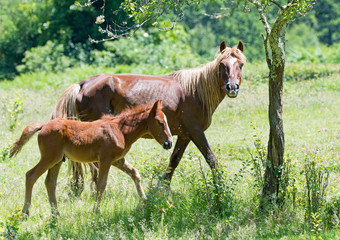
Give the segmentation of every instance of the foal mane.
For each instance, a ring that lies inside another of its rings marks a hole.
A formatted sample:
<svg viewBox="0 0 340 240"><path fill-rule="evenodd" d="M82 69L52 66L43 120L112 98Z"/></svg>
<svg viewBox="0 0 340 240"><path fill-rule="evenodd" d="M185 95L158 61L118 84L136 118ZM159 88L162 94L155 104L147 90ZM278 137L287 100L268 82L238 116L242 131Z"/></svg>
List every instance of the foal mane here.
<svg viewBox="0 0 340 240"><path fill-rule="evenodd" d="M139 116L144 113L147 113L152 108L153 104L145 104L143 105L139 105L131 107L128 107L123 111L117 115L110 114L106 114L102 115L101 119L106 120L123 120L132 119L131 123L137 122L133 120L137 120L138 116Z"/></svg>
<svg viewBox="0 0 340 240"><path fill-rule="evenodd" d="M205 109L205 113L211 116L219 104L223 100L224 94L223 96L221 92L220 81L220 75L219 66L222 60L229 57L230 55L239 59L242 63L246 63L246 58L242 52L235 46L231 48L227 46L213 61L199 67L195 68L179 70L174 72L173 75L181 84L186 92L191 94L195 94L196 92Z"/></svg>

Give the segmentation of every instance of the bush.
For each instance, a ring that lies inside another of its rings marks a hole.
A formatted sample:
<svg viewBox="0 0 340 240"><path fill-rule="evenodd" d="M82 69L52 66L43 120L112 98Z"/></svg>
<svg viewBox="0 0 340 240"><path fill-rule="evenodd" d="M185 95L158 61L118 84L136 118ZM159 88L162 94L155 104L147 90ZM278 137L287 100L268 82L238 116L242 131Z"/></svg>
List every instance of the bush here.
<svg viewBox="0 0 340 240"><path fill-rule="evenodd" d="M74 65L75 60L71 58L64 55L64 46L60 44L56 44L49 40L44 46L35 47L25 52L23 62L25 64L19 65L16 68L19 73L41 71L51 72L49 71L57 72L62 71L71 66Z"/></svg>

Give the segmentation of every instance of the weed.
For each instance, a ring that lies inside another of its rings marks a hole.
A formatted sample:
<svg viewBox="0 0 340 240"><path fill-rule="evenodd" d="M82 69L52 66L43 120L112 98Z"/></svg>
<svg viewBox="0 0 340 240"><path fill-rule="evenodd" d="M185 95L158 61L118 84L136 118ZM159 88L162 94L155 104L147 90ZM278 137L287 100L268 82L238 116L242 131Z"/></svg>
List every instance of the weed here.
<svg viewBox="0 0 340 240"><path fill-rule="evenodd" d="M3 149L0 150L0 162L2 161L6 161L8 158L10 151L10 145L7 145L9 146L3 148Z"/></svg>
<svg viewBox="0 0 340 240"><path fill-rule="evenodd" d="M310 220L315 220L317 213L321 213L324 209L324 205L326 197L326 190L328 185L329 175L329 169L323 165L323 160L317 152L312 152L306 156L304 164L304 173L306 181L306 202L307 200L306 209L306 217L307 221Z"/></svg>
<svg viewBox="0 0 340 240"><path fill-rule="evenodd" d="M7 219L5 222L0 222L0 237L4 237L6 239L15 239L19 234L19 225L23 217L21 209L17 209L19 210L15 210L13 214L9 217Z"/></svg>
<svg viewBox="0 0 340 240"><path fill-rule="evenodd" d="M17 121L20 113L23 113L23 101L18 97L13 100L8 98L9 97L5 97L3 100L3 108L9 117L9 130L12 131L13 131L17 124Z"/></svg>

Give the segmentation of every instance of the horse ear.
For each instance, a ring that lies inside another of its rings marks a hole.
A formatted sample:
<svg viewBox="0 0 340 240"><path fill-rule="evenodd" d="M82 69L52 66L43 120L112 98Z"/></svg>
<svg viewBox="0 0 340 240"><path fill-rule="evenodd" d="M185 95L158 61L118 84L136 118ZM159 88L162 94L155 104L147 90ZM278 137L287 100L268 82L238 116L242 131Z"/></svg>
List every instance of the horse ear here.
<svg viewBox="0 0 340 240"><path fill-rule="evenodd" d="M222 52L226 47L226 45L225 40L223 40L220 45L220 50L221 54Z"/></svg>
<svg viewBox="0 0 340 240"><path fill-rule="evenodd" d="M157 105L157 109L163 110L162 109L163 107L162 100L158 100L156 101Z"/></svg>
<svg viewBox="0 0 340 240"><path fill-rule="evenodd" d="M243 52L244 48L244 45L242 41L239 41L238 45L237 46L238 49Z"/></svg>
<svg viewBox="0 0 340 240"><path fill-rule="evenodd" d="M156 116L157 108L158 110L160 106L161 109L162 105L161 107L162 103L162 100L157 100L154 104L150 112L150 115L149 116L153 118L154 117Z"/></svg>

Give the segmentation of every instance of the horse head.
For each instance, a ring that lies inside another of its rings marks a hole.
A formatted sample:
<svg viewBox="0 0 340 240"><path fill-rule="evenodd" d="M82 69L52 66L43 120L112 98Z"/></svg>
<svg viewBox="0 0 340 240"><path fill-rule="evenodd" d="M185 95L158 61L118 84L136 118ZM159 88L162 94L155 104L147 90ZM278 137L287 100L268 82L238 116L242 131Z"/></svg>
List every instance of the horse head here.
<svg viewBox="0 0 340 240"><path fill-rule="evenodd" d="M242 68L245 61L245 57L243 54L244 45L243 45L242 41L239 41L238 45L232 48L227 48L225 42L226 41L222 41L220 45L220 52L222 58L220 62L220 76L224 83L224 87L229 98L233 98L237 97L241 83L242 77Z"/></svg>
<svg viewBox="0 0 340 240"><path fill-rule="evenodd" d="M172 135L169 128L166 116L162 110L163 105L162 104L162 100L159 100L154 103L149 115L148 128L151 134L156 141L163 146L164 149L170 149L172 146L173 138L172 140Z"/></svg>

